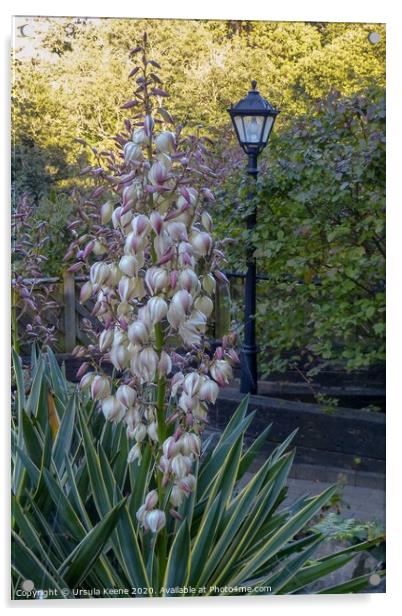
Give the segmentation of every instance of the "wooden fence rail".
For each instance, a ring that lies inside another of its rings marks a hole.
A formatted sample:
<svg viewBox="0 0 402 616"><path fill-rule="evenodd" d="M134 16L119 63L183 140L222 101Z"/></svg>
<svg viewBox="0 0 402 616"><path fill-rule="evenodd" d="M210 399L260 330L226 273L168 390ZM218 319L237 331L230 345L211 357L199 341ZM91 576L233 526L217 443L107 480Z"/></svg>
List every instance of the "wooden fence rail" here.
<svg viewBox="0 0 402 616"><path fill-rule="evenodd" d="M66 353L70 353L79 344L87 345L91 342L83 326L83 319L91 322L95 329L101 329L101 324L92 313L94 302L90 299L82 305L79 301L79 289L88 278L81 275L76 275L67 270L59 277L52 277L30 278L23 279L24 284L33 288L42 286L51 285L54 289L54 298L60 308L58 314L52 313L48 314L49 324L56 326L57 334L56 351ZM229 287L223 283L218 283L216 291L211 335L216 339L220 339L229 330L230 322L230 294ZM19 338L22 344L27 341L23 331L34 315L27 311L19 322Z"/></svg>

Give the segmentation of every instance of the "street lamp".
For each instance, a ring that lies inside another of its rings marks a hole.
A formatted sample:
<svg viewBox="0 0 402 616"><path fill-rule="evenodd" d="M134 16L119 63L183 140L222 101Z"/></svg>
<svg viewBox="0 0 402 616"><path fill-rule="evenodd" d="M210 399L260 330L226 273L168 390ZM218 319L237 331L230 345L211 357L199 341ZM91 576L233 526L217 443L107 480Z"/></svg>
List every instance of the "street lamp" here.
<svg viewBox="0 0 402 616"><path fill-rule="evenodd" d="M248 162L247 173L257 180L258 173L257 160L258 155L266 146L277 115L279 111L273 108L271 104L261 96L256 88L257 82L253 79L252 87L247 96L227 110L231 117L240 146L248 156ZM247 270L245 282L245 323L244 342L242 350L241 379L240 392L257 394L257 350L255 330L256 294L256 262L253 255L254 248L249 241L247 248ZM248 230L254 230L256 223L256 210L254 206L246 221ZM254 197L253 192L249 196L250 200Z"/></svg>

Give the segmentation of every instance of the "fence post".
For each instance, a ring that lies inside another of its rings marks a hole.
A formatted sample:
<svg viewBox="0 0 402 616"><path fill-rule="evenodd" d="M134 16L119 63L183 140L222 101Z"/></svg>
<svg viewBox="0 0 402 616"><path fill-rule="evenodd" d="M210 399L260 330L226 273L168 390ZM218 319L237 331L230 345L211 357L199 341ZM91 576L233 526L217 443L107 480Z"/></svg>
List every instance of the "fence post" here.
<svg viewBox="0 0 402 616"><path fill-rule="evenodd" d="M221 340L224 335L228 334L231 322L230 295L229 285L224 282L217 281L215 295L215 339Z"/></svg>
<svg viewBox="0 0 402 616"><path fill-rule="evenodd" d="M75 300L75 275L67 270L63 272L63 287L64 309L65 348L65 352L71 352L76 345L76 323Z"/></svg>

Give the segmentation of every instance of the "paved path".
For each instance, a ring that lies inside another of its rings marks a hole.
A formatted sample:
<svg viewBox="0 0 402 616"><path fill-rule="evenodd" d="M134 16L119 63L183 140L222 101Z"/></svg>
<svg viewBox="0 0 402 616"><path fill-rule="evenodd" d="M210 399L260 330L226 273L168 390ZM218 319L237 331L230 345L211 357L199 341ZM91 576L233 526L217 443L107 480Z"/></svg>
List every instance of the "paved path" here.
<svg viewBox="0 0 402 616"><path fill-rule="evenodd" d="M377 521L385 524L385 491L381 489L377 489L352 485L345 485L341 490L342 497L341 506L341 513L343 518L353 518L357 520L366 522L371 521ZM301 496L306 493L313 495L318 494L331 485L331 483L295 478L289 478L287 483L288 487L288 499L292 502Z"/></svg>

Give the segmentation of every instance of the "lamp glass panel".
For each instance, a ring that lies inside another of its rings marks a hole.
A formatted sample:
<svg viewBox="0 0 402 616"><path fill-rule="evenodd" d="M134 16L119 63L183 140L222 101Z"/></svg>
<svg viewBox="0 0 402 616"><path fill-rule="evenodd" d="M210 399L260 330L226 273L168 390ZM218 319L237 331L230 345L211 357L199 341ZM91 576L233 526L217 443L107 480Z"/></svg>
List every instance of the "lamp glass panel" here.
<svg viewBox="0 0 402 616"><path fill-rule="evenodd" d="M246 136L246 143L258 143L261 141L263 128L264 124L264 116L246 116L242 119L244 120L244 124Z"/></svg>
<svg viewBox="0 0 402 616"><path fill-rule="evenodd" d="M265 144L268 140L272 126L274 121L274 117L272 116L267 116L265 125L262 140Z"/></svg>
<svg viewBox="0 0 402 616"><path fill-rule="evenodd" d="M246 141L246 137L244 129L243 119L242 116L235 116L234 119L235 124L237 129L239 138L241 143L243 143Z"/></svg>

